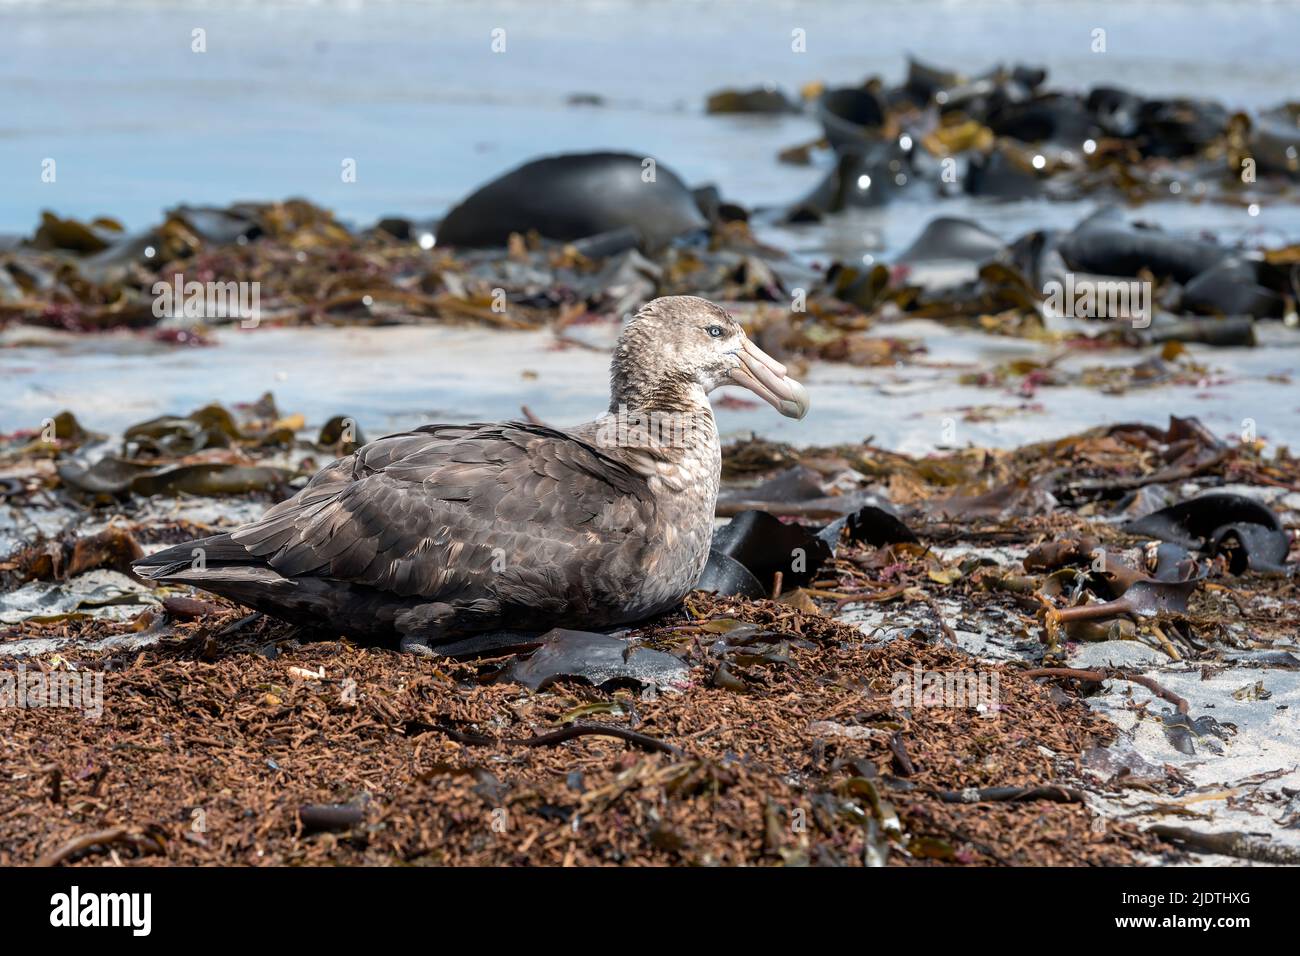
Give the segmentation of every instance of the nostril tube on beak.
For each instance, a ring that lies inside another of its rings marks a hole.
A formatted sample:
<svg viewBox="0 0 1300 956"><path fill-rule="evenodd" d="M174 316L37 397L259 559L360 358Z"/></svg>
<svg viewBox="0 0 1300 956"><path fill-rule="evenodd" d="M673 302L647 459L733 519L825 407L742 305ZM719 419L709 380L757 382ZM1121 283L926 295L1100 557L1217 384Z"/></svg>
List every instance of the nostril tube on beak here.
<svg viewBox="0 0 1300 956"><path fill-rule="evenodd" d="M742 348L737 354L741 363L729 373L732 380L750 390L773 406L784 416L799 419L805 416L810 406L806 389L798 382L788 376L785 366L770 357L745 337Z"/></svg>
<svg viewBox="0 0 1300 956"><path fill-rule="evenodd" d="M763 351L747 337L744 337L742 357L746 355L769 368L778 376L783 378L787 376L787 368Z"/></svg>

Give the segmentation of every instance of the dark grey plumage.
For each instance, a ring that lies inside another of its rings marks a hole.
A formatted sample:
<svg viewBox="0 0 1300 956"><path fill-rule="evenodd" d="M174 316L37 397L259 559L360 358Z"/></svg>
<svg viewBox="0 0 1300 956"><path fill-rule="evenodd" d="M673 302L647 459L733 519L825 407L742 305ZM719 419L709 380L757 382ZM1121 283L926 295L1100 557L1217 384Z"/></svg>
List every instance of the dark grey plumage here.
<svg viewBox="0 0 1300 956"><path fill-rule="evenodd" d="M761 356L726 312L702 299L677 297L648 304L626 328L613 360L611 412L594 422L564 431L527 422L431 426L379 439L322 469L300 492L235 531L167 549L137 561L136 567L155 580L189 583L284 619L372 639L399 639L406 649L426 651L460 634L496 629L540 630L559 625L590 628L637 621L675 606L697 580L707 560L720 467L719 445L706 392L730 379L749 385L739 350ZM629 401L638 415L665 413L682 427L668 444L625 427ZM806 394L787 378L774 398L762 384L750 386L770 401L806 407Z"/></svg>

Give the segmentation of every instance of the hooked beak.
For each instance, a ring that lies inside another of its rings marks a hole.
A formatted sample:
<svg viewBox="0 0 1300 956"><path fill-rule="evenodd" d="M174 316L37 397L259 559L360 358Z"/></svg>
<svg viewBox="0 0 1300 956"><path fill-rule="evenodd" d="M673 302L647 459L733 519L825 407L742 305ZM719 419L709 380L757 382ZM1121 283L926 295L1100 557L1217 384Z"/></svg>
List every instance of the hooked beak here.
<svg viewBox="0 0 1300 956"><path fill-rule="evenodd" d="M742 333L742 348L735 353L741 364L729 372L732 380L750 390L777 409L784 416L801 420L808 412L810 405L808 394L803 386L786 374L787 369L760 349Z"/></svg>

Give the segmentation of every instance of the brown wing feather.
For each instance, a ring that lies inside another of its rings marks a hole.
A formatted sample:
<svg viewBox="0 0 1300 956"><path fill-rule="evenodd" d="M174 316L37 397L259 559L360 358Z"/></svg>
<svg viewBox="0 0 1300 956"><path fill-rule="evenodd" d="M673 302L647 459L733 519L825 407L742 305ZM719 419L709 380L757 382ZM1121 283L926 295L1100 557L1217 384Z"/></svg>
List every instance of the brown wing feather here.
<svg viewBox="0 0 1300 956"><path fill-rule="evenodd" d="M653 525L655 502L644 480L628 467L568 434L537 425L515 422L495 425L433 426L375 441L324 469L296 496L271 508L262 519L233 533L235 540L285 576L319 574L408 596L465 601L486 597L512 602L581 601L584 587L599 579L613 558L625 565L645 540L637 531Z"/></svg>

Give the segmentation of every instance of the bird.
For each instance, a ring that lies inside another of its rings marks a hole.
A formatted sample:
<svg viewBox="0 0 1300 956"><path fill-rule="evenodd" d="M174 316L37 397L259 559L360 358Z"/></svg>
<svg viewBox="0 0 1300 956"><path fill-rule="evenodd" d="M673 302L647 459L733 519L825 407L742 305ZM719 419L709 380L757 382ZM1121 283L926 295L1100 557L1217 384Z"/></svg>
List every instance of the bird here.
<svg viewBox="0 0 1300 956"><path fill-rule="evenodd" d="M782 365L759 348L725 309L701 297L682 295L652 299L626 320L612 354L609 409L591 422L561 429L530 421L460 424L430 424L372 441L321 469L296 494L234 530L167 548L134 561L136 573L155 582L191 585L292 623L435 657L439 645L470 635L496 631L541 632L557 626L593 630L640 622L678 606L700 577L708 559L721 471L721 444L708 394L722 385L743 385L787 417L801 420L809 410L808 391Z"/></svg>

